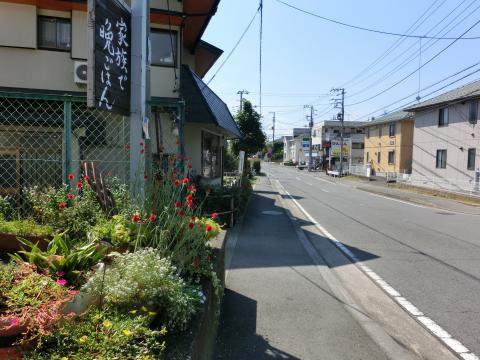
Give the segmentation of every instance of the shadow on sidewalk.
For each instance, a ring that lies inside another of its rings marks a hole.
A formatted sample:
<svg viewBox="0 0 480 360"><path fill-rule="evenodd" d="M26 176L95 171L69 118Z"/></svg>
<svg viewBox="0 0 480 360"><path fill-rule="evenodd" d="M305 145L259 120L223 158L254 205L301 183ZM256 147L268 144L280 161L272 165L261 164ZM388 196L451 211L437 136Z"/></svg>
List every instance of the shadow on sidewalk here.
<svg viewBox="0 0 480 360"><path fill-rule="evenodd" d="M300 359L272 346L267 339L261 336L256 333L257 311L257 303L256 301L226 288L222 306L220 322L216 341L214 359L243 360L266 360L271 359L300 360Z"/></svg>

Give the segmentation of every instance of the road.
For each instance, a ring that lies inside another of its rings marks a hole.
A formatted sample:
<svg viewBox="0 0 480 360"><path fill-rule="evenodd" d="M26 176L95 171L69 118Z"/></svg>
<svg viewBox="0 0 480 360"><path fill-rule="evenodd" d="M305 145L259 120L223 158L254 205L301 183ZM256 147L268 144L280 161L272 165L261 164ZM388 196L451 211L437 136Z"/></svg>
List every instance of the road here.
<svg viewBox="0 0 480 360"><path fill-rule="evenodd" d="M277 179L289 194L322 226L339 241L347 246L352 253L427 316L476 354L480 353L480 217L444 211L401 202L378 196L338 183L327 181L316 174L271 164L264 164L262 171L267 173L272 179Z"/></svg>

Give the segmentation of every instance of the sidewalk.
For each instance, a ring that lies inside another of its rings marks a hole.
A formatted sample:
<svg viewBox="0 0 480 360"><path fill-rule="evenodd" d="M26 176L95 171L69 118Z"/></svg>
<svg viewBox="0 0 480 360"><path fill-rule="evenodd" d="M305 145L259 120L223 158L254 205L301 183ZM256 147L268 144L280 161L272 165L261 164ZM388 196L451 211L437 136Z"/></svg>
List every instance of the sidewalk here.
<svg viewBox="0 0 480 360"><path fill-rule="evenodd" d="M279 202L279 196L266 177L259 177L243 225L237 228L235 249L228 249L227 260L228 271L216 346L215 359L320 359L363 359L367 360L386 359L386 355L349 313L342 302L334 295L298 239L296 231Z"/></svg>
<svg viewBox="0 0 480 360"><path fill-rule="evenodd" d="M423 206L435 208L442 210L472 215L480 215L480 206L469 205L456 200L433 196L433 195L422 194L408 189L403 189L395 186L387 184L383 181L379 180L371 181L365 178L357 177L333 178L324 173L316 172L314 175L335 183L341 183L348 186L351 186L357 189L379 195L384 196L403 201L409 202Z"/></svg>

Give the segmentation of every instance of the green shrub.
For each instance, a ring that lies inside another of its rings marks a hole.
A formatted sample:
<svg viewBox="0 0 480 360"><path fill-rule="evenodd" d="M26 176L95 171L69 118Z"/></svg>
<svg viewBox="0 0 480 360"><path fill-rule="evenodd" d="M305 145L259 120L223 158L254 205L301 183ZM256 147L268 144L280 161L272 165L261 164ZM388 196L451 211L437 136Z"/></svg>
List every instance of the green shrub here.
<svg viewBox="0 0 480 360"><path fill-rule="evenodd" d="M14 211L11 201L13 201L7 197L4 197L0 195L0 220L4 219L7 220L13 219Z"/></svg>
<svg viewBox="0 0 480 360"><path fill-rule="evenodd" d="M254 160L252 164L252 169L255 170L255 171L257 175L260 174L261 170L261 164L260 160Z"/></svg>
<svg viewBox="0 0 480 360"><path fill-rule="evenodd" d="M5 233L23 236L31 235L32 236L49 236L54 234L54 228L48 225L41 225L37 224L32 220L25 220L3 221L0 218L0 233Z"/></svg>
<svg viewBox="0 0 480 360"><path fill-rule="evenodd" d="M224 171L227 172L231 172L238 171L238 169L239 161L238 156L233 155L230 150L226 150L224 154Z"/></svg>

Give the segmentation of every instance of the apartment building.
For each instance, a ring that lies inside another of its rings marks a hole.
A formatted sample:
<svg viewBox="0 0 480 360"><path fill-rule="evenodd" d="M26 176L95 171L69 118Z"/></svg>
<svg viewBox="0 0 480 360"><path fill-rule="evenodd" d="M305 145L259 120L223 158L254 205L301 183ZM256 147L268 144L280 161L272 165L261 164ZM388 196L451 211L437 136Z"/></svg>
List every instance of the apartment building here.
<svg viewBox="0 0 480 360"><path fill-rule="evenodd" d="M370 163L375 173L379 175L389 173L411 173L412 166L413 135L414 123L413 114L405 111L399 111L379 117L365 124L365 137L364 164Z"/></svg>

